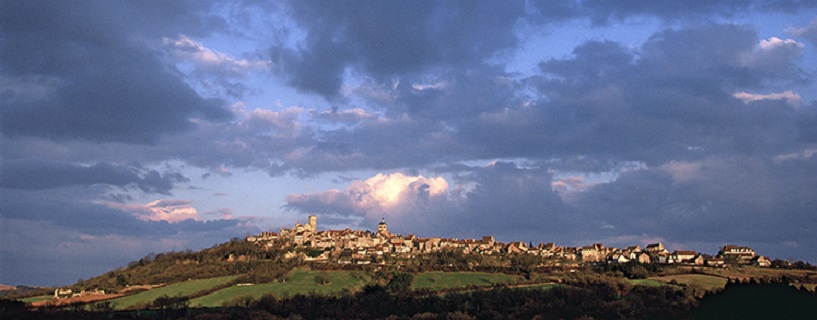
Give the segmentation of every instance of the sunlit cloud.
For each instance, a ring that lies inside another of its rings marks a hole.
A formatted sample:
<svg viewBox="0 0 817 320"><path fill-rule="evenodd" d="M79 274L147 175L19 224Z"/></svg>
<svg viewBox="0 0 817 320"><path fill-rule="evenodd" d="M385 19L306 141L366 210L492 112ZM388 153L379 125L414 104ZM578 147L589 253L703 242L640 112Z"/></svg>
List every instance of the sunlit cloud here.
<svg viewBox="0 0 817 320"><path fill-rule="evenodd" d="M186 200L159 199L143 205L139 204L125 204L109 202L104 203L106 206L124 211L129 212L138 218L145 221L165 221L171 223L176 223L187 220L201 221L202 220L196 209L191 205L192 201Z"/></svg>
<svg viewBox="0 0 817 320"><path fill-rule="evenodd" d="M310 208L331 207L349 210L348 214L361 214L373 219L382 214L404 214L403 209L429 198L444 197L449 186L448 182L442 177L436 177L410 176L399 172L390 174L379 173L372 177L365 180L353 180L345 190L339 190L335 189L313 194L292 194L287 197L287 202L293 205L304 205Z"/></svg>
<svg viewBox="0 0 817 320"><path fill-rule="evenodd" d="M746 104L757 101L768 100L785 100L789 105L797 107L801 105L801 99L800 95L792 91L786 91L781 93L759 94L754 94L746 92L739 92L734 94L733 96L738 99L742 101Z"/></svg>
<svg viewBox="0 0 817 320"><path fill-rule="evenodd" d="M181 34L178 38L163 38L163 44L169 47L174 55L181 60L190 61L194 63L202 69L223 72L234 76L243 75L252 70L259 70L261 71L269 69L270 61L242 59L238 59L228 54L205 47L202 43L193 40Z"/></svg>

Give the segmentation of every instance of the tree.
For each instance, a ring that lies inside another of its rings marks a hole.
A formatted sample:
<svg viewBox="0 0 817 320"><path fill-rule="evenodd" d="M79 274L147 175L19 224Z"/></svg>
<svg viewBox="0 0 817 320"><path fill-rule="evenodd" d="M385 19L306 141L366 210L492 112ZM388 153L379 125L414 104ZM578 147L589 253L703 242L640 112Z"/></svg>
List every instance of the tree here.
<svg viewBox="0 0 817 320"><path fill-rule="evenodd" d="M409 289L413 280L413 274L409 273L401 272L393 272L390 282L386 286L386 292L393 294L405 292Z"/></svg>
<svg viewBox="0 0 817 320"><path fill-rule="evenodd" d="M163 295L154 300L152 304L152 308L158 309L160 318L164 319L180 317L186 313L189 301L187 297L178 296L170 297L172 296Z"/></svg>

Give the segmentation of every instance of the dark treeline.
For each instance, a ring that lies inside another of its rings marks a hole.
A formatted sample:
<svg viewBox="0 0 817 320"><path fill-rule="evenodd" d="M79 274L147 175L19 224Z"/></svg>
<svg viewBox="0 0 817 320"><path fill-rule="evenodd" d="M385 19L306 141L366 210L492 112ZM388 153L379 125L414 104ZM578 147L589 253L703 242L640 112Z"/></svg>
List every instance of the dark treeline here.
<svg viewBox="0 0 817 320"><path fill-rule="evenodd" d="M776 281L766 284L762 279L742 282L730 281L722 292L706 296L701 302L696 319L817 319L817 294L803 287L797 288L791 285L786 281Z"/></svg>

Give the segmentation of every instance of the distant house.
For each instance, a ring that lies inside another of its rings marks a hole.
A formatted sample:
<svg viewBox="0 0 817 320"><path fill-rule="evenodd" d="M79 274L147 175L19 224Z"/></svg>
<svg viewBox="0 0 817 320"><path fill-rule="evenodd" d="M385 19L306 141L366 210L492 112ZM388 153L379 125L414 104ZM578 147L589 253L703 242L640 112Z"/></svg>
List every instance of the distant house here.
<svg viewBox="0 0 817 320"><path fill-rule="evenodd" d="M523 242L513 242L509 244L508 243L507 249L506 249L508 253L524 253L528 251L528 245Z"/></svg>
<svg viewBox="0 0 817 320"><path fill-rule="evenodd" d="M627 256L627 255L620 253L616 253L611 255L607 261L608 264L625 264L630 262L631 261Z"/></svg>
<svg viewBox="0 0 817 320"><path fill-rule="evenodd" d="M494 236L483 236L482 239L479 244L479 250L483 251L492 249L495 243L495 239Z"/></svg>
<svg viewBox="0 0 817 320"><path fill-rule="evenodd" d="M72 296L73 292L71 289L67 289L57 288L59 289L55 289L54 296L55 299L65 298L69 298Z"/></svg>
<svg viewBox="0 0 817 320"><path fill-rule="evenodd" d="M641 253L643 253L643 251L639 245L634 245L636 246L632 246L626 247L623 251L623 253L631 260L636 260Z"/></svg>
<svg viewBox="0 0 817 320"><path fill-rule="evenodd" d="M758 256L750 261L753 266L762 267L770 267L771 265L771 261L768 257L762 256Z"/></svg>
<svg viewBox="0 0 817 320"><path fill-rule="evenodd" d="M603 261L606 257L604 253L604 247L602 243L597 243L592 245L582 247L580 250L581 260L584 262L599 262Z"/></svg>
<svg viewBox="0 0 817 320"><path fill-rule="evenodd" d="M639 254L638 254L636 258L636 260L639 262L637 263L647 264L652 262L652 261L650 257L647 253L643 252Z"/></svg>
<svg viewBox="0 0 817 320"><path fill-rule="evenodd" d="M744 246L739 246L735 245L727 244L719 250L718 256L724 259L726 263L731 264L749 264L756 256L755 251L748 247Z"/></svg>
<svg viewBox="0 0 817 320"><path fill-rule="evenodd" d="M688 250L678 250L672 253L672 255L671 260L675 263L691 262L691 260L698 254L694 251Z"/></svg>
<svg viewBox="0 0 817 320"><path fill-rule="evenodd" d="M711 258L706 260L705 263L706 266L715 267L722 267L725 265L725 261L723 258L719 258L715 257L717 258Z"/></svg>
<svg viewBox="0 0 817 320"><path fill-rule="evenodd" d="M651 255L656 255L660 253L669 253L669 252L664 246L662 243L653 243L655 244L650 244L646 246L644 251Z"/></svg>
<svg viewBox="0 0 817 320"><path fill-rule="evenodd" d="M668 264L672 262L671 257L671 255L667 252L660 252L656 254L651 256L651 260L652 258L654 262L661 264Z"/></svg>

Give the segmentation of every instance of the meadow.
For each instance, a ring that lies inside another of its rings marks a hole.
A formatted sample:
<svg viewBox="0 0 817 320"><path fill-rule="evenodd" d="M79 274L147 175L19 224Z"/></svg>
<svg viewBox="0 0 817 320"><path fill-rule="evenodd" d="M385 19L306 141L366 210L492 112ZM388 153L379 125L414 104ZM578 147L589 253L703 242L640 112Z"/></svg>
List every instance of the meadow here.
<svg viewBox="0 0 817 320"><path fill-rule="evenodd" d="M428 272L415 275L411 288L416 289L440 290L454 288L461 288L471 286L489 286L495 284L513 284L521 281L524 277L517 275L511 275L499 273L463 272Z"/></svg>
<svg viewBox="0 0 817 320"><path fill-rule="evenodd" d="M699 274L682 274L678 275L673 275L657 277L651 277L647 280L654 280L666 283L671 283L675 280L675 283L688 286L697 289L701 289L705 291L716 291L724 288L728 280L724 278L716 276Z"/></svg>
<svg viewBox="0 0 817 320"><path fill-rule="evenodd" d="M652 287L664 286L669 285L665 282L660 280L654 279L627 279L626 281L631 284L633 285L654 286Z"/></svg>
<svg viewBox="0 0 817 320"><path fill-rule="evenodd" d="M190 280L144 291L139 293L111 300L112 307L119 310L151 304L156 298L163 296L168 296L173 297L178 296L187 297L196 294L205 290L209 290L226 284L233 280L238 276L225 276L213 278Z"/></svg>
<svg viewBox="0 0 817 320"><path fill-rule="evenodd" d="M338 294L344 292L355 292L371 281L370 277L363 272L357 271L319 271L296 269L286 276L286 282L272 282L260 284L241 284L222 289L205 296L199 297L191 300L190 305L194 307L218 307L248 299L257 299L270 294L280 298L283 298L300 294L308 294L312 293L324 295ZM327 279L328 283L320 284L319 277Z"/></svg>
<svg viewBox="0 0 817 320"><path fill-rule="evenodd" d="M20 301L22 301L26 303L30 303L48 300L52 299L54 297L51 295L40 295L42 296L37 296L20 299Z"/></svg>

